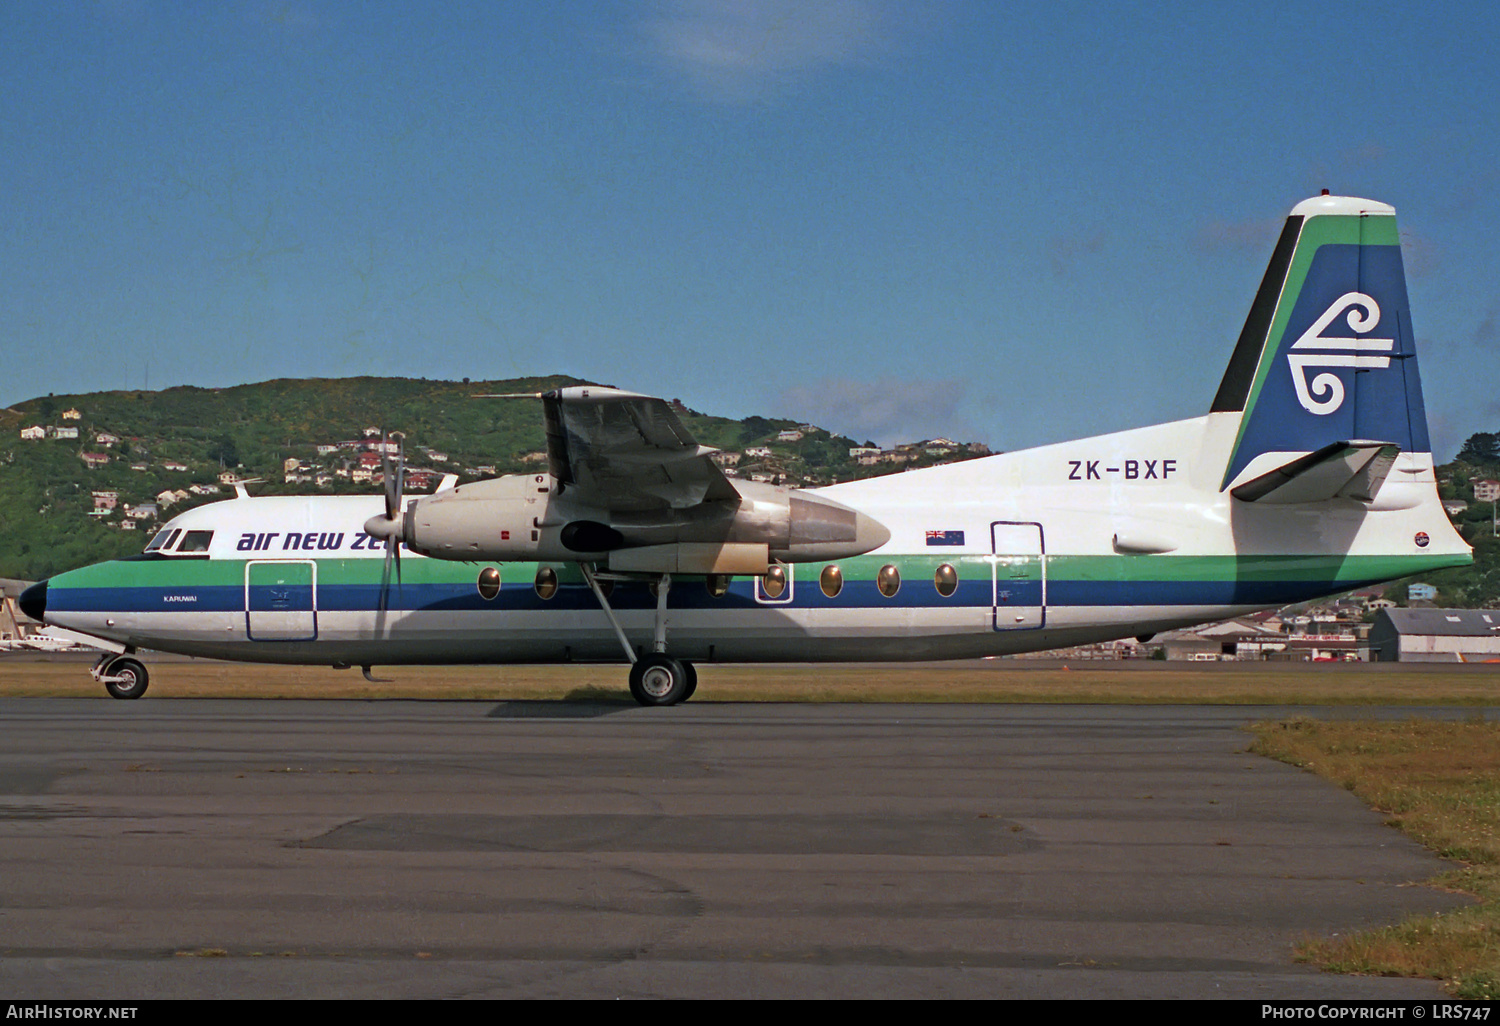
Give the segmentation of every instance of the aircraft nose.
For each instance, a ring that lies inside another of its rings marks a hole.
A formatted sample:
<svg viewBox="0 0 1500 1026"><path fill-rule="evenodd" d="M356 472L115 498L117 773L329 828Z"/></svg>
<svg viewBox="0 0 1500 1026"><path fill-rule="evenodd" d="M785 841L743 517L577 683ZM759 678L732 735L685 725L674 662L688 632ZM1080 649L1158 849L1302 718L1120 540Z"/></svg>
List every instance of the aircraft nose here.
<svg viewBox="0 0 1500 1026"><path fill-rule="evenodd" d="M27 616L42 623L45 617L48 582L43 581L29 587L22 592L18 600L18 604L22 612Z"/></svg>

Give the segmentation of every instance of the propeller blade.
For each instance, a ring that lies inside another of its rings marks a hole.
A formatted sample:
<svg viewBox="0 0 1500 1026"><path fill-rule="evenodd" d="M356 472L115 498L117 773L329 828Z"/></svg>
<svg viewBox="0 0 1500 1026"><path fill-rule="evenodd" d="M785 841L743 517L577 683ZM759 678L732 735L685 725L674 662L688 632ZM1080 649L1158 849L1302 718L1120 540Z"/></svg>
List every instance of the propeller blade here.
<svg viewBox="0 0 1500 1026"><path fill-rule="evenodd" d="M381 459L384 490L384 517L371 517L365 524L365 533L385 539L385 553L377 612L376 629L377 636L383 637L385 632L392 569L394 565L397 587L401 587L400 549L403 524L400 512L404 495L404 434L397 432L389 434L382 429L381 440ZM390 454L390 443L394 436L397 455L393 465Z"/></svg>
<svg viewBox="0 0 1500 1026"><path fill-rule="evenodd" d="M387 613L392 560L391 540L387 539L386 549L377 608L376 633L377 638L384 637Z"/></svg>
<svg viewBox="0 0 1500 1026"><path fill-rule="evenodd" d="M388 436L382 433L382 472L384 488L386 519L394 520L401 508L404 497L404 433L395 432ZM392 439L396 448L396 458L393 465L390 455Z"/></svg>

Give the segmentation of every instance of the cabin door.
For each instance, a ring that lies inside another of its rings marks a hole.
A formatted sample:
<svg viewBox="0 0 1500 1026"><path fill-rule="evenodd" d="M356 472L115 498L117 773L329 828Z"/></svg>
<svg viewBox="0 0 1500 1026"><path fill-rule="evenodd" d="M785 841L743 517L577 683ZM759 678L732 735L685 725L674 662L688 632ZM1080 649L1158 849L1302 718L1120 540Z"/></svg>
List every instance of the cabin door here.
<svg viewBox="0 0 1500 1026"><path fill-rule="evenodd" d="M316 582L316 564L311 561L253 561L246 564L245 594L247 635L251 641L310 641L317 639Z"/></svg>
<svg viewBox="0 0 1500 1026"><path fill-rule="evenodd" d="M1046 590L1046 570L1042 526L1037 523L1013 522L993 522L991 526L993 561L993 625L995 630L1039 629L1045 625Z"/></svg>

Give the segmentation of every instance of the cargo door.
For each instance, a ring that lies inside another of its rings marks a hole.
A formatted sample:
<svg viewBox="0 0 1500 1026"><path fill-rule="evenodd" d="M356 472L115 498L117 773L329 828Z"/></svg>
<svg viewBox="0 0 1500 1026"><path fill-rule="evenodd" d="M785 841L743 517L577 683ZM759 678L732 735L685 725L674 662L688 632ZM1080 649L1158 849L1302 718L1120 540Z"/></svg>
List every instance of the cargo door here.
<svg viewBox="0 0 1500 1026"><path fill-rule="evenodd" d="M253 561L246 564L245 600L248 638L253 641L308 641L317 639L316 586L316 564L311 561Z"/></svg>
<svg viewBox="0 0 1500 1026"><path fill-rule="evenodd" d="M1045 625L1046 585L1045 555L1042 528L1039 523L1017 522L993 522L991 526L993 561L993 624L995 630L1039 629Z"/></svg>

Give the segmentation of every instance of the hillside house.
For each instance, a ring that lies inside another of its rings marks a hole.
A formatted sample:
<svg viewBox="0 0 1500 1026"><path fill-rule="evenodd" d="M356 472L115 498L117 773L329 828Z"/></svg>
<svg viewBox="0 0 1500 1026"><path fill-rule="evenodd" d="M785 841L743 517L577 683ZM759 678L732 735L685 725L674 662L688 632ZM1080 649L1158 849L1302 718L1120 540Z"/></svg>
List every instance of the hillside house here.
<svg viewBox="0 0 1500 1026"><path fill-rule="evenodd" d="M115 509L118 504L118 491L108 490L110 491L93 491L92 496L95 509L107 509L111 510Z"/></svg>
<svg viewBox="0 0 1500 1026"><path fill-rule="evenodd" d="M119 437L107 432L97 432L95 436L96 443L102 446L111 447L121 441Z"/></svg>
<svg viewBox="0 0 1500 1026"><path fill-rule="evenodd" d="M137 525L135 521L131 519L123 519L119 525L121 530L132 531L137 530Z"/></svg>
<svg viewBox="0 0 1500 1026"><path fill-rule="evenodd" d="M1494 502L1500 499L1500 481L1492 479L1481 479L1473 482L1475 500L1479 502Z"/></svg>
<svg viewBox="0 0 1500 1026"><path fill-rule="evenodd" d="M778 432L777 439L780 442L794 442L802 440L804 436L804 432L800 430L786 430Z"/></svg>
<svg viewBox="0 0 1500 1026"><path fill-rule="evenodd" d="M47 431L45 427L39 426L35 426L21 429L20 434L21 439L26 440L37 440L44 439L47 435Z"/></svg>
<svg viewBox="0 0 1500 1026"><path fill-rule="evenodd" d="M85 452L80 454L82 459L90 469L96 469L107 465L111 458L107 454L94 452Z"/></svg>
<svg viewBox="0 0 1500 1026"><path fill-rule="evenodd" d="M203 496L219 493L220 489L217 485L201 484L190 485L188 490L191 494Z"/></svg>
<svg viewBox="0 0 1500 1026"><path fill-rule="evenodd" d="M186 472L190 469L187 465L180 462L168 460L163 463L164 470L179 472Z"/></svg>
<svg viewBox="0 0 1500 1026"><path fill-rule="evenodd" d="M79 438L79 429L75 426L56 426L58 427L48 429L48 434L57 439L64 440L75 440Z"/></svg>
<svg viewBox="0 0 1500 1026"><path fill-rule="evenodd" d="M144 463L134 463L130 465L130 470L137 472L146 472L149 468L148 464Z"/></svg>
<svg viewBox="0 0 1500 1026"><path fill-rule="evenodd" d="M70 408L61 414L62 419L67 420L77 421L81 419L81 411L75 408Z"/></svg>
<svg viewBox="0 0 1500 1026"><path fill-rule="evenodd" d="M771 450L767 447L759 446L761 447L749 447L744 450L744 455L751 458L770 458L773 454Z"/></svg>

